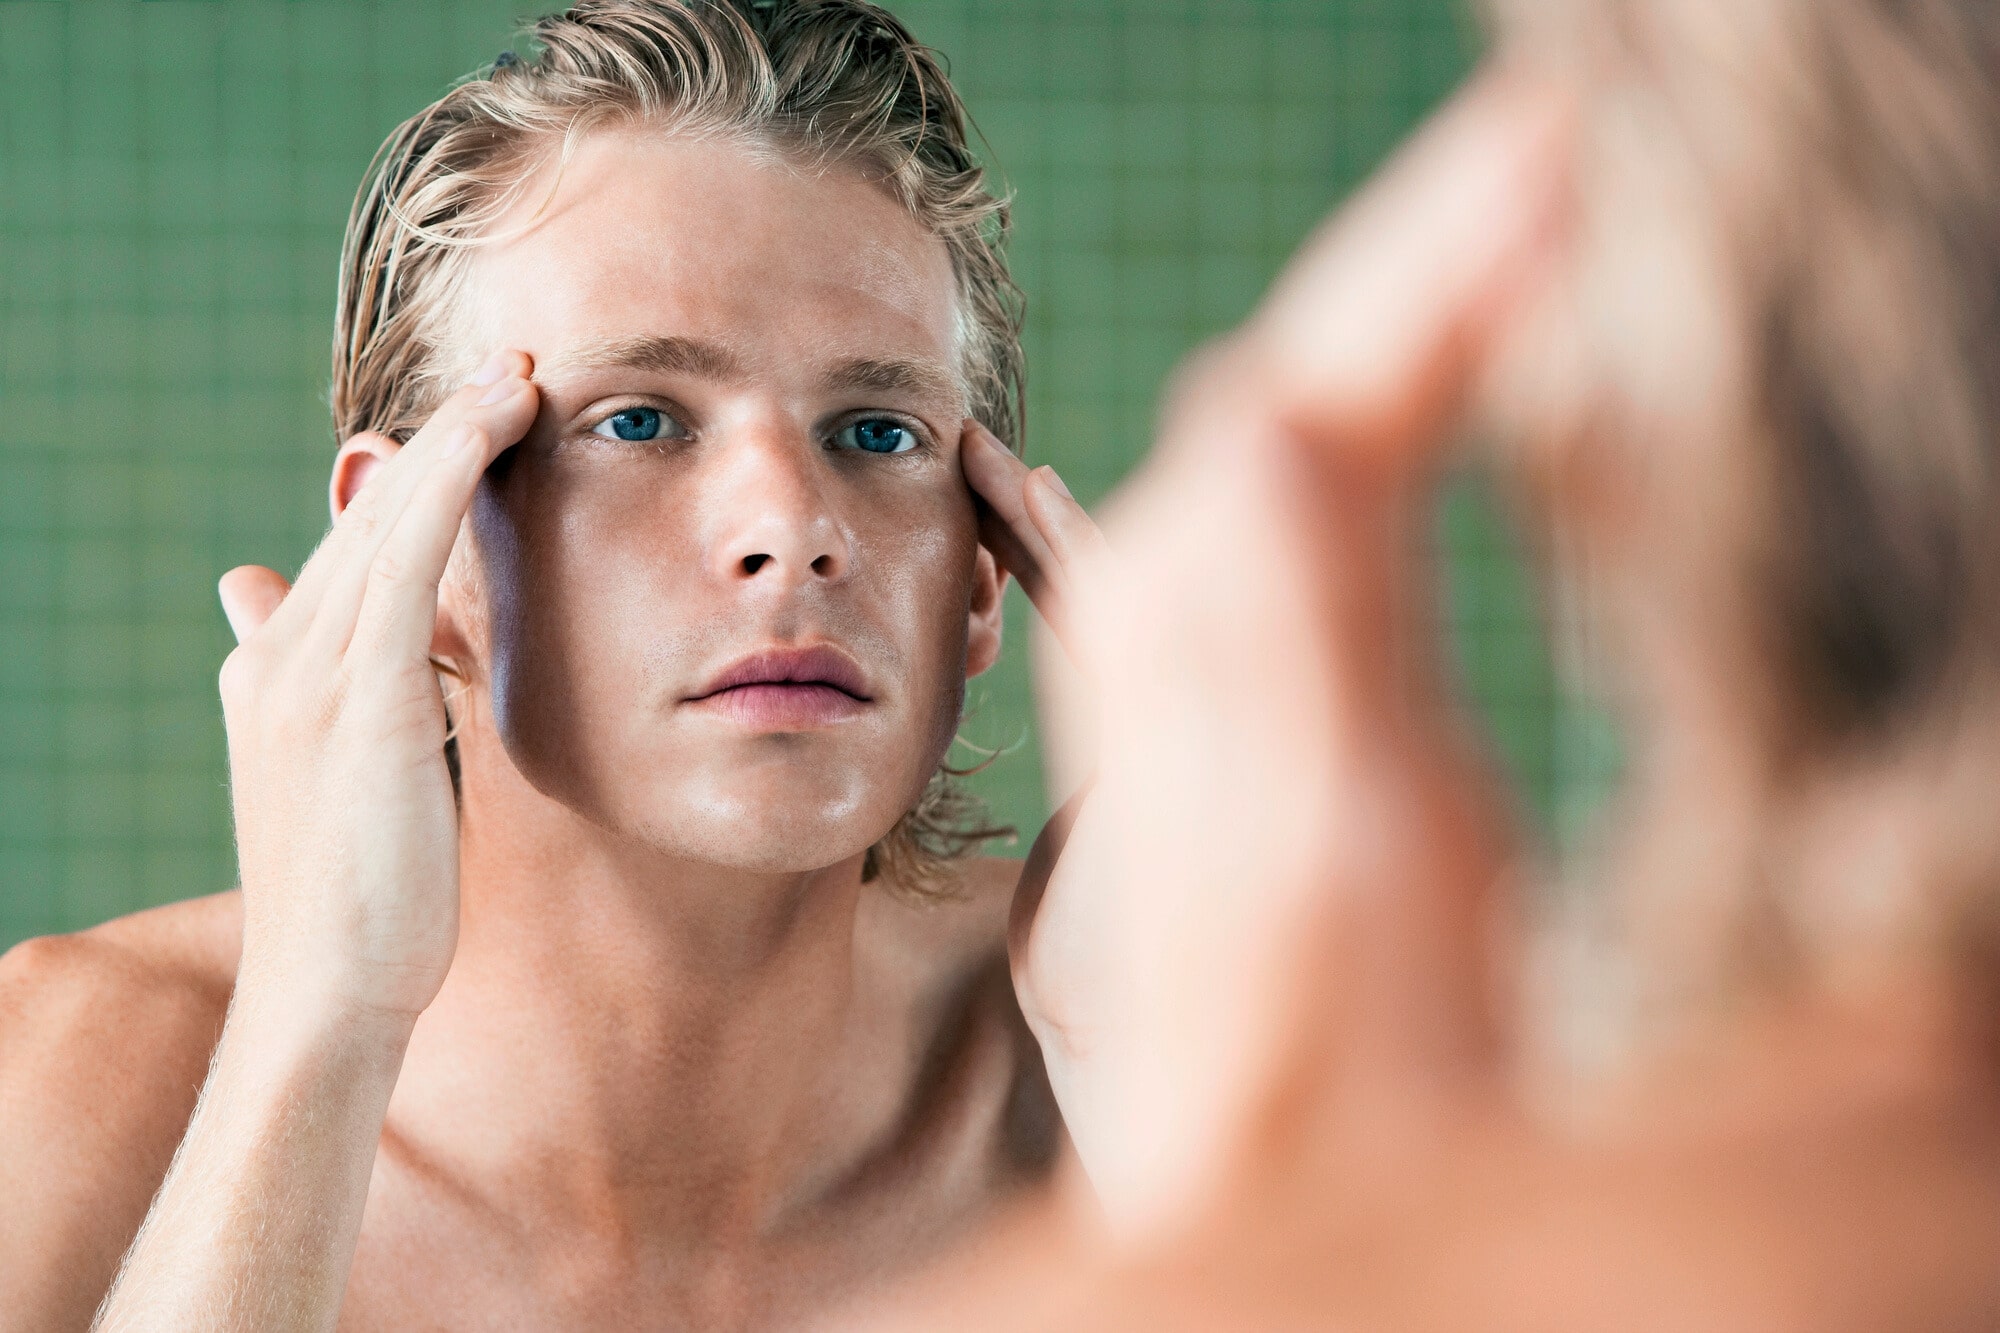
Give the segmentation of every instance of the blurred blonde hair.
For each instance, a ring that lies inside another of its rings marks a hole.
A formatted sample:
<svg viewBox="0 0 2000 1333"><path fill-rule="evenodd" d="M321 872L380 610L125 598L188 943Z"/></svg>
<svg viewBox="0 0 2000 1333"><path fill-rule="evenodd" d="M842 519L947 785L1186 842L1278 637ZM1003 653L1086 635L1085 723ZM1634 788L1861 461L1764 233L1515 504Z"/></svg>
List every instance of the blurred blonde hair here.
<svg viewBox="0 0 2000 1333"><path fill-rule="evenodd" d="M462 362L477 353L452 325L469 250L493 238L496 223L522 202L542 163L565 164L588 132L614 124L638 124L677 134L723 137L781 155L804 169L859 168L945 244L956 277L964 374L971 413L1018 453L1023 423L1022 299L1004 260L1009 204L991 191L970 146L966 112L937 57L885 11L862 0L589 0L527 26L527 55L506 54L395 129L378 151L350 213L340 267L330 404L338 439L369 430L406 440L473 367ZM948 888L950 863L1011 830L988 825L978 802L953 783L966 772L945 765L932 778L918 804L869 854L865 873L921 895Z"/></svg>
<svg viewBox="0 0 2000 1333"><path fill-rule="evenodd" d="M1610 567L1603 600L1653 596L1687 614L1681 631L1733 644L1704 663L1759 731L1769 823L1751 819L1720 853L1680 828L1676 883L1657 885L1665 916L1713 913L1696 931L1733 954L1731 971L1823 961L1826 943L1864 937L1888 896L1930 946L1990 955L2000 891L2000 531L2000 7L1987 0L1543 0L1497 7L1502 38L1530 62L1552 67L1580 92L1576 249L1563 367L1545 375L1539 435L1564 440L1541 480L1570 499L1575 531L1555 534L1581 584L1606 580L1578 559ZM1895 775L1923 795L1892 815L1874 798L1863 818L1900 818L1879 863L1841 868L1854 883L1838 887L1804 871L1777 831L1790 803L1868 772ZM1637 541L1616 496L1593 518L1588 509L1622 485L1666 518Z"/></svg>

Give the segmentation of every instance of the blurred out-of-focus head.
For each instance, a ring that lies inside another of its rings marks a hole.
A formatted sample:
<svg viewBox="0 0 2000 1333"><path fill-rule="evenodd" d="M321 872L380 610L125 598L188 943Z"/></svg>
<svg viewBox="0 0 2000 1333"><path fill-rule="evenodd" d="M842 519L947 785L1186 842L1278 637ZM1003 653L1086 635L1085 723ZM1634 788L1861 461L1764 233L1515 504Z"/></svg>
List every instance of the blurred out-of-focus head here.
<svg viewBox="0 0 2000 1333"><path fill-rule="evenodd" d="M2000 786L2000 8L1985 0L1547 0L1501 8L1501 41L1576 91L1575 237L1493 381L1492 407L1547 519L1559 582L1578 590L1625 708L1646 877L1699 934L1767 967L1856 934L1965 943L2000 882L2000 822L1985 811Z"/></svg>

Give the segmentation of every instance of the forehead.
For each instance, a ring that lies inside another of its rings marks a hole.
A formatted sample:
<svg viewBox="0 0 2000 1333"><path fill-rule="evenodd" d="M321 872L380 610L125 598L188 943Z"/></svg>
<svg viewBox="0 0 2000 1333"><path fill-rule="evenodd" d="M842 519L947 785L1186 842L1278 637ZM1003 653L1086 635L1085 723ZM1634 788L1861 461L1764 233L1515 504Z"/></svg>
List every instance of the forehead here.
<svg viewBox="0 0 2000 1333"><path fill-rule="evenodd" d="M705 139L649 127L620 127L592 133L577 147L552 198L553 162L538 167L514 210L494 227L503 240L473 250L462 302L468 356L476 360L496 346L519 347L543 362L581 344L632 336L690 337L724 343L756 367L803 366L855 357L910 357L958 363L956 291L948 252L895 199L848 168L808 173L773 151L725 139Z"/></svg>

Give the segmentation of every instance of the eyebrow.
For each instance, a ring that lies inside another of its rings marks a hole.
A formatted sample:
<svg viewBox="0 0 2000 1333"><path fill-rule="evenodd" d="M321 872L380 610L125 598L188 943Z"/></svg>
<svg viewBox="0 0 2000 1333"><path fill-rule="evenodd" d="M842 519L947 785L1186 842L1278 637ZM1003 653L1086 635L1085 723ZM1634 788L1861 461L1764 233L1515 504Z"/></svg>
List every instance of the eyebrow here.
<svg viewBox="0 0 2000 1333"><path fill-rule="evenodd" d="M636 336L588 341L554 356L548 369L552 378L605 368L625 368L717 380L740 379L743 370L737 357L722 344L679 336Z"/></svg>
<svg viewBox="0 0 2000 1333"><path fill-rule="evenodd" d="M606 368L627 368L720 381L742 379L746 371L738 357L724 344L682 336L634 336L587 341L552 357L547 371L552 379ZM857 358L834 365L821 377L821 388L828 392L905 392L932 399L955 400L966 395L961 375L929 360L896 358Z"/></svg>
<svg viewBox="0 0 2000 1333"><path fill-rule="evenodd" d="M934 362L910 359L864 359L849 360L833 367L822 378L822 388L827 391L907 392L935 399L952 400L964 397L965 387L960 376Z"/></svg>

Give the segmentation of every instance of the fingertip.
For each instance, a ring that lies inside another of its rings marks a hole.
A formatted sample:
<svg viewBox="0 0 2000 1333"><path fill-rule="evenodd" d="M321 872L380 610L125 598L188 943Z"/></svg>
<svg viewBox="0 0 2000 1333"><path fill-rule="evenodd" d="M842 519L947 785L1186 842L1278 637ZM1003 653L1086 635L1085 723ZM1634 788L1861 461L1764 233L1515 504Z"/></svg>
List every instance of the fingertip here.
<svg viewBox="0 0 2000 1333"><path fill-rule="evenodd" d="M469 384L475 387L485 387L514 376L525 378L532 372L532 358L518 349L502 348L494 351L470 378Z"/></svg>
<svg viewBox="0 0 2000 1333"><path fill-rule="evenodd" d="M239 644L268 620L289 591L289 585L282 575L263 566L247 565L230 569L218 580L217 593L226 617Z"/></svg>
<svg viewBox="0 0 2000 1333"><path fill-rule="evenodd" d="M1076 503L1072 492L1056 471L1050 465L1043 465L1033 470L1033 474L1043 485L1059 494L1065 500Z"/></svg>
<svg viewBox="0 0 2000 1333"><path fill-rule="evenodd" d="M474 407L484 407L495 406L505 403L532 388L531 383L525 377L509 375L491 384L486 390L474 403Z"/></svg>
<svg viewBox="0 0 2000 1333"><path fill-rule="evenodd" d="M263 567L252 564L230 568L218 580L218 594L226 598L241 595L263 581L264 576L272 576L275 572Z"/></svg>
<svg viewBox="0 0 2000 1333"><path fill-rule="evenodd" d="M984 451L989 445L988 433L984 429L975 419L967 418L962 423L960 440L962 456L972 456Z"/></svg>
<svg viewBox="0 0 2000 1333"><path fill-rule="evenodd" d="M1009 484L1019 485L1009 480L1026 467L989 430L975 420L968 419L962 431L960 456L962 465L968 472L968 476L989 486Z"/></svg>

